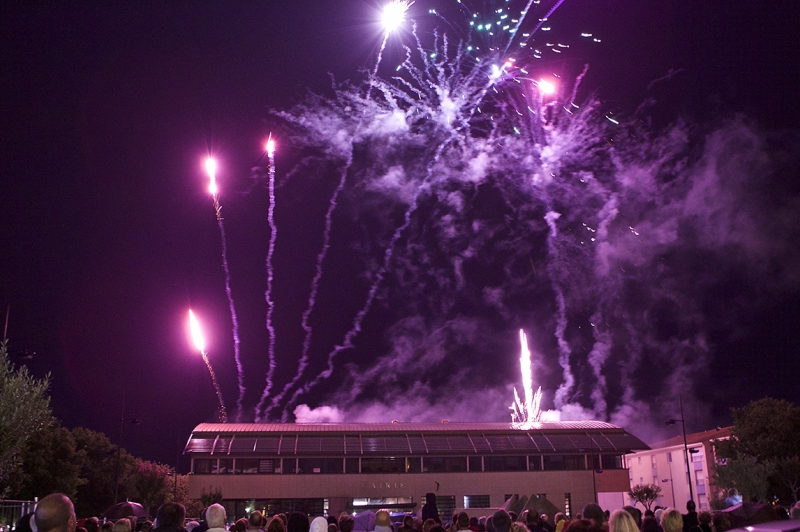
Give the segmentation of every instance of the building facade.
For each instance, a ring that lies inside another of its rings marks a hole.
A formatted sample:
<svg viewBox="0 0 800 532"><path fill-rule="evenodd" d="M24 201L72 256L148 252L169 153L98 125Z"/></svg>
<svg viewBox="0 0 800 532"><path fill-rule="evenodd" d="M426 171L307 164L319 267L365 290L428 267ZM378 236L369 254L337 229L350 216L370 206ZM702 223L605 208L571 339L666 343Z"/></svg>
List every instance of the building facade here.
<svg viewBox="0 0 800 532"><path fill-rule="evenodd" d="M690 466L687 471L683 435L665 441L653 444L650 450L638 451L625 456L631 486L642 484L654 484L661 487L660 498L653 504L665 507L673 507L685 512L687 502L690 498L690 482L694 499L698 510L708 510L714 493L709 481L717 463L714 442L730 438L732 426L687 435L686 439ZM633 504L626 493L622 493L618 496L628 504Z"/></svg>
<svg viewBox="0 0 800 532"><path fill-rule="evenodd" d="M496 508L515 495L548 500L556 509L570 513L597 499L599 494L626 491L630 478L624 467L624 455L649 448L643 442L616 426L600 422L574 422L542 423L529 430L513 429L509 423L288 424L200 424L194 429L183 452L191 457L192 471L189 480L189 497L198 499L203 492L221 492L230 517L241 517L255 509L269 514L296 509L318 514L382 507L408 511L419 509L427 493L434 493L442 516L463 508L479 514L479 509Z"/></svg>

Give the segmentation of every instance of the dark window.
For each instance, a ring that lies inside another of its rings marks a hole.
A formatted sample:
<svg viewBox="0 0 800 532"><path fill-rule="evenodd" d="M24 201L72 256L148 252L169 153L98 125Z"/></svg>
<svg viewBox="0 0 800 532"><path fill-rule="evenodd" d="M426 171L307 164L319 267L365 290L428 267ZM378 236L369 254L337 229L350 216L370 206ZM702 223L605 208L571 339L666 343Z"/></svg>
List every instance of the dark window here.
<svg viewBox="0 0 800 532"><path fill-rule="evenodd" d="M302 474L317 473L329 474L338 473L342 473L342 469L343 463L341 458L298 458L298 472Z"/></svg>
<svg viewBox="0 0 800 532"><path fill-rule="evenodd" d="M436 494L436 502L440 517L444 523L450 521L451 522L455 507L455 496L440 495ZM426 500L425 496L421 496L421 505L425 504Z"/></svg>
<svg viewBox="0 0 800 532"><path fill-rule="evenodd" d="M600 456L596 454L591 454L593 455L589 455L589 458L590 468L596 470L601 468Z"/></svg>
<svg viewBox="0 0 800 532"><path fill-rule="evenodd" d="M466 471L467 462L466 457L423 457L423 472L461 472Z"/></svg>
<svg viewBox="0 0 800 532"><path fill-rule="evenodd" d="M359 458L345 458L345 473L359 473Z"/></svg>
<svg viewBox="0 0 800 532"><path fill-rule="evenodd" d="M292 458L290 459L282 459L282 474L296 474L296 460Z"/></svg>
<svg viewBox="0 0 800 532"><path fill-rule="evenodd" d="M412 473L418 473L422 472L421 459L420 457L409 457L406 459L407 463L407 472Z"/></svg>
<svg viewBox="0 0 800 532"><path fill-rule="evenodd" d="M621 469L623 468L621 455L607 455L605 453L602 457L602 469Z"/></svg>
<svg viewBox="0 0 800 532"><path fill-rule="evenodd" d="M212 471L212 462L216 462L216 460L208 459L195 459L193 462L193 472L196 474L210 474Z"/></svg>
<svg viewBox="0 0 800 532"><path fill-rule="evenodd" d="M405 472L405 458L394 458L366 457L361 459L361 473L400 473Z"/></svg>
<svg viewBox="0 0 800 532"><path fill-rule="evenodd" d="M581 470L586 469L585 459L584 455L564 455L564 469L571 470Z"/></svg>
<svg viewBox="0 0 800 532"><path fill-rule="evenodd" d="M571 493L565 493L564 498L565 496L565 512L567 519L571 519L572 515L571 509L572 509Z"/></svg>
<svg viewBox="0 0 800 532"><path fill-rule="evenodd" d="M473 508L490 508L490 495L465 495L464 498L464 509Z"/></svg>
<svg viewBox="0 0 800 532"><path fill-rule="evenodd" d="M532 471L538 471L542 470L541 455L532 455L528 457L528 465L529 465L528 469Z"/></svg>
<svg viewBox="0 0 800 532"><path fill-rule="evenodd" d="M233 467L234 459L220 459L218 468L216 472L220 474L233 474Z"/></svg>
<svg viewBox="0 0 800 532"><path fill-rule="evenodd" d="M278 468L280 464L278 459L259 459L259 473L264 474L271 474L276 472L276 465Z"/></svg>
<svg viewBox="0 0 800 532"><path fill-rule="evenodd" d="M484 459L484 471L523 471L527 470L527 456L486 456Z"/></svg>
<svg viewBox="0 0 800 532"><path fill-rule="evenodd" d="M257 474L259 471L259 459L237 459L235 472L243 474Z"/></svg>
<svg viewBox="0 0 800 532"><path fill-rule="evenodd" d="M468 459L469 470L472 472L478 472L482 471L482 458L479 456L469 456Z"/></svg>
<svg viewBox="0 0 800 532"><path fill-rule="evenodd" d="M544 455L543 458L544 466L544 470L561 470L565 469L564 459L564 455Z"/></svg>

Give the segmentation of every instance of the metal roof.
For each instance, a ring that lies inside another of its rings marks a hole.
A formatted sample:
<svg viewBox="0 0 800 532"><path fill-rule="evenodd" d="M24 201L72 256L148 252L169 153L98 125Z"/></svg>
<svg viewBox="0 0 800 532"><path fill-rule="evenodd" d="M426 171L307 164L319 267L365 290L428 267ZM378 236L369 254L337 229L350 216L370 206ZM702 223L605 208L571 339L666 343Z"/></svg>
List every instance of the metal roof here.
<svg viewBox="0 0 800 532"><path fill-rule="evenodd" d="M581 453L590 452L624 453L647 449L647 445L621 428L604 422L591 421L541 423L528 430L514 429L510 423L468 423L458 422L424 423L271 424L255 423L203 423L194 429L185 448L184 453L224 455L278 455L282 456L357 455L478 454Z"/></svg>

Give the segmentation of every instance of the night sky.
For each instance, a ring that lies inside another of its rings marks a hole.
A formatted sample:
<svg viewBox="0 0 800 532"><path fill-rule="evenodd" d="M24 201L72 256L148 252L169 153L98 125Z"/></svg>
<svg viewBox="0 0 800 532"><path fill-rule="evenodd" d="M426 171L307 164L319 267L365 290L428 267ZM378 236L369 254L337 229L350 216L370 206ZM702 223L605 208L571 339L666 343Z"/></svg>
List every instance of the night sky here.
<svg viewBox="0 0 800 532"><path fill-rule="evenodd" d="M295 375L304 337L301 322L323 237L325 215L342 166L310 137L325 136L325 126L305 135L286 116L318 118L312 105L296 108L310 93L333 97L332 80L360 85L375 64L381 42L380 3L363 0L81 3L4 2L0 10L2 165L0 169L0 306L10 306L9 349L37 352L25 365L38 377L51 372L52 410L67 427L83 426L104 432L118 444L120 413L143 422L124 431L123 446L145 458L172 464L195 424L215 420L216 400L206 367L186 338L186 312L191 306L204 325L208 350L232 419L236 419L237 373L217 224L202 165L207 154L216 156L233 296L238 314L245 397L241 419L250 421L263 390L270 356L266 320L268 172L262 145L271 131L277 140L274 267L275 393ZM688 431L730 423L730 409L768 395L800 403L797 361L800 344L800 260L797 243L800 214L800 114L795 96L800 82L796 31L800 4L788 1L566 0L531 42L546 51L539 61L517 54L537 76L555 74L569 87L588 63L575 102L598 101L600 123L608 115L637 133L599 132L600 144L616 143L632 161L633 145L652 162L658 138L686 135L670 168L694 191L622 203L617 235L639 233L640 249L610 242L615 283L591 286L597 272L568 251L548 248L544 205L509 202L502 186L477 186L468 193L471 228L523 217L529 227L463 235L459 254L433 232L443 213L429 197L399 244L352 348L335 355L335 372L285 410L306 403L310 419L507 421L512 386L519 386L517 329L528 330L545 407L552 410L563 376L559 361L557 292L568 298L566 336L577 386L562 416L593 410L592 337L586 326L601 312L612 345L604 366L604 416L650 441L671 435L662 420L677 416L678 395L684 400ZM342 341L366 298L393 230L401 224L408 188L380 189L389 156L368 141L358 146L350 180L333 215L330 246L310 323L314 330L304 382L325 370L328 353ZM458 41L469 18L455 0L417 1L408 13L428 38L435 27ZM408 21L387 43L378 76L389 79L405 55L399 43L415 46ZM561 54L547 53L547 41L571 44ZM653 244L674 220L669 243ZM569 230L569 205L561 205L563 230ZM532 16L541 16L554 3L543 0ZM489 13L492 2L463 3ZM593 33L601 42L589 44L580 32ZM514 251L517 239L529 247L523 255ZM268 417L280 420L283 405ZM397 160L416 154L410 146Z"/></svg>

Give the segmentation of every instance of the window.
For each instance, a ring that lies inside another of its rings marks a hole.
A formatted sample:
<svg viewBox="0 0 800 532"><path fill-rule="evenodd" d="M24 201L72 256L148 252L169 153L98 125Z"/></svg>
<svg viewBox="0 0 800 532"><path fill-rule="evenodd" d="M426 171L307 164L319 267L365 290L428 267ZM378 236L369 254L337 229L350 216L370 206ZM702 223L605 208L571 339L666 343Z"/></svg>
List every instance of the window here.
<svg viewBox="0 0 800 532"><path fill-rule="evenodd" d="M571 470L582 470L586 469L586 464L584 455L564 455L564 469Z"/></svg>
<svg viewBox="0 0 800 532"><path fill-rule="evenodd" d="M345 458L345 473L359 473L359 458Z"/></svg>
<svg viewBox="0 0 800 532"><path fill-rule="evenodd" d="M282 474L294 474L297 472L296 465L296 459L293 458L289 459L282 459Z"/></svg>
<svg viewBox="0 0 800 532"><path fill-rule="evenodd" d="M553 470L561 470L565 469L564 462L564 455L544 455L543 458L544 466L544 470L548 471Z"/></svg>
<svg viewBox="0 0 800 532"><path fill-rule="evenodd" d="M667 461L670 463L672 463L673 459L672 457L672 453L671 452L667 452Z"/></svg>
<svg viewBox="0 0 800 532"><path fill-rule="evenodd" d="M601 463L602 469L622 469L622 455L607 455L605 454L601 456Z"/></svg>
<svg viewBox="0 0 800 532"><path fill-rule="evenodd" d="M542 467L541 456L539 455L532 455L528 457L528 469L532 471L541 471Z"/></svg>
<svg viewBox="0 0 800 532"><path fill-rule="evenodd" d="M401 458L366 457L361 459L361 473L400 473L405 472L406 468L405 459Z"/></svg>
<svg viewBox="0 0 800 532"><path fill-rule="evenodd" d="M298 473L303 474L316 474L320 473L327 474L342 473L343 462L341 458L298 458Z"/></svg>
<svg viewBox="0 0 800 532"><path fill-rule="evenodd" d="M469 456L468 459L468 464L470 472L478 472L482 471L482 457L478 456Z"/></svg>
<svg viewBox="0 0 800 532"><path fill-rule="evenodd" d="M423 472L461 472L466 471L467 462L466 457L423 457Z"/></svg>
<svg viewBox="0 0 800 532"><path fill-rule="evenodd" d="M206 459L195 459L193 462L193 472L196 474L210 474L212 471L212 462L216 463L216 460Z"/></svg>
<svg viewBox="0 0 800 532"><path fill-rule="evenodd" d="M484 459L484 471L527 471L527 456L486 456Z"/></svg>
<svg viewBox="0 0 800 532"><path fill-rule="evenodd" d="M276 471L276 465L278 470L280 466L280 461L277 459L259 459L259 473L264 474L271 474L280 471Z"/></svg>
<svg viewBox="0 0 800 532"><path fill-rule="evenodd" d="M451 521L455 507L455 496L437 495L436 498L437 507L442 521ZM421 505L425 504L426 500L425 496L421 496Z"/></svg>
<svg viewBox="0 0 800 532"><path fill-rule="evenodd" d="M407 472L412 473L418 473L422 472L421 459L420 457L410 457L406 459L407 461Z"/></svg>
<svg viewBox="0 0 800 532"><path fill-rule="evenodd" d="M259 459L236 459L234 472L238 474L257 474L259 471Z"/></svg>
<svg viewBox="0 0 800 532"><path fill-rule="evenodd" d="M233 474L233 459L219 459L219 464L215 472L219 474ZM213 466L216 464L212 464L212 468Z"/></svg>
<svg viewBox="0 0 800 532"><path fill-rule="evenodd" d="M464 509L475 508L490 508L490 495L464 495Z"/></svg>
<svg viewBox="0 0 800 532"><path fill-rule="evenodd" d="M571 519L571 493L565 493L564 496L564 504L565 512L564 512L567 518L567 519Z"/></svg>

